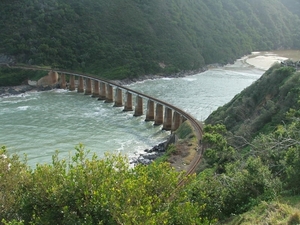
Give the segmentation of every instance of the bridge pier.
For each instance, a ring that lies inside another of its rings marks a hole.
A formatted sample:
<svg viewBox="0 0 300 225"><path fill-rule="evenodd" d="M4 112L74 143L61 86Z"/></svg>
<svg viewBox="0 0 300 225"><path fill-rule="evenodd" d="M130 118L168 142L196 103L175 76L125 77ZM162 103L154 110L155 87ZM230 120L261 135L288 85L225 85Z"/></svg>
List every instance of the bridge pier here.
<svg viewBox="0 0 300 225"><path fill-rule="evenodd" d="M79 76L77 91L79 93L83 93L84 91L84 82L83 77Z"/></svg>
<svg viewBox="0 0 300 225"><path fill-rule="evenodd" d="M62 89L66 89L66 78L65 74L61 74L60 77L60 88Z"/></svg>
<svg viewBox="0 0 300 225"><path fill-rule="evenodd" d="M126 92L126 99L125 106L123 110L124 111L133 111L132 96L132 94L128 92Z"/></svg>
<svg viewBox="0 0 300 225"><path fill-rule="evenodd" d="M113 94L113 86L109 84L106 85L107 90L106 94L105 103L112 103L114 99Z"/></svg>
<svg viewBox="0 0 300 225"><path fill-rule="evenodd" d="M115 100L114 107L122 107L123 105L123 99L122 90L120 88L116 88L116 95Z"/></svg>
<svg viewBox="0 0 300 225"><path fill-rule="evenodd" d="M92 93L92 82L90 78L86 78L85 81L86 86L85 89L84 94L87 95L91 95Z"/></svg>
<svg viewBox="0 0 300 225"><path fill-rule="evenodd" d="M154 113L154 103L153 101L149 99L147 103L147 108L146 117L145 121L154 121L155 118Z"/></svg>
<svg viewBox="0 0 300 225"><path fill-rule="evenodd" d="M162 105L158 103L156 105L156 109L155 120L154 125L159 125L163 124L163 105Z"/></svg>
<svg viewBox="0 0 300 225"><path fill-rule="evenodd" d="M69 89L70 91L74 91L75 89L75 76L74 75L70 75L69 80Z"/></svg>
<svg viewBox="0 0 300 225"><path fill-rule="evenodd" d="M177 130L182 123L182 117L178 112L174 111L173 116L172 126L171 131L173 131Z"/></svg>
<svg viewBox="0 0 300 225"><path fill-rule="evenodd" d="M166 107L165 108L165 113L164 117L163 128L161 129L166 130L171 130L172 124L172 110L170 108Z"/></svg>
<svg viewBox="0 0 300 225"><path fill-rule="evenodd" d="M106 84L102 82L100 82L100 95L98 99L99 100L105 100L106 98Z"/></svg>
<svg viewBox="0 0 300 225"><path fill-rule="evenodd" d="M84 79L86 80L86 84L85 95L91 95L92 93L92 86L91 79L89 78Z"/></svg>
<svg viewBox="0 0 300 225"><path fill-rule="evenodd" d="M100 96L99 87L99 81L95 80L93 80L93 84L92 97L99 97Z"/></svg>
<svg viewBox="0 0 300 225"><path fill-rule="evenodd" d="M81 74L71 73L64 71L58 71L61 75L60 83L62 88L66 88L66 74L69 75L69 85L67 85L70 91L77 90L77 92L83 92L86 87L85 94L92 94L92 97L99 97L98 100L105 100L106 103L114 103L115 107L123 106L123 95L122 91L126 89L125 106L123 111L133 111L132 94L136 95L135 100L134 116L139 116L143 115L143 99L147 99L147 109L145 121L154 121L154 125L162 125L162 130L169 130L173 131L177 130L184 121L189 120L195 131L200 146L203 133L203 128L199 122L188 114L181 110L165 102L130 89L109 81L87 75ZM200 153L193 165L200 163L201 155ZM190 167L190 171L194 171L194 167ZM116 95L114 100L114 89L116 89L115 95ZM75 77L79 77L77 83Z"/></svg>
<svg viewBox="0 0 300 225"><path fill-rule="evenodd" d="M140 96L136 96L136 103L135 107L134 116L139 116L143 115L143 98Z"/></svg>

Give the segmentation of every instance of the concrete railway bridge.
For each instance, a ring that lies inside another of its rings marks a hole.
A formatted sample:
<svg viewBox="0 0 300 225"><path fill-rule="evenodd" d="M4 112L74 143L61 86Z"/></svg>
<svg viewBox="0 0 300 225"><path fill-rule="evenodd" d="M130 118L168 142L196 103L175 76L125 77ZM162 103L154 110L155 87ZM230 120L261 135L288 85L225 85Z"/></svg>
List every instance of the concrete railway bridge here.
<svg viewBox="0 0 300 225"><path fill-rule="evenodd" d="M60 85L63 89L67 88L71 91L77 90L78 93L83 93L86 95L90 95L107 103L114 103L114 107L124 107L123 111L134 111L134 116L140 116L144 115L144 101L147 101L146 107L146 116L145 121L154 121L154 125L162 125L162 129L166 130L175 131L185 120L189 120L195 131L198 141L199 149L200 149L199 153L192 162L187 172L187 175L193 173L200 162L203 151L201 143L203 133L202 124L193 117L184 111L168 103L158 99L136 91L110 81L94 76L57 70L56 71L60 76ZM69 80L67 84L66 80L68 76Z"/></svg>

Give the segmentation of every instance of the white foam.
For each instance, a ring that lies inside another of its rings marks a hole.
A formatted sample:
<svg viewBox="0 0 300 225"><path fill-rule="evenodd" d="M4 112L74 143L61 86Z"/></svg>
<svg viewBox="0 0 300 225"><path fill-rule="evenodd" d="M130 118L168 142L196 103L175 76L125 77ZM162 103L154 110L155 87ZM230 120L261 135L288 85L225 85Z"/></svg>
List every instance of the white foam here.
<svg viewBox="0 0 300 225"><path fill-rule="evenodd" d="M65 89L53 89L54 92L59 93L68 93L69 91Z"/></svg>
<svg viewBox="0 0 300 225"><path fill-rule="evenodd" d="M193 81L198 80L196 78L186 77L185 77L181 79L192 82Z"/></svg>
<svg viewBox="0 0 300 225"><path fill-rule="evenodd" d="M30 107L28 106L20 106L18 107L17 108L17 109L22 110L26 110Z"/></svg>
<svg viewBox="0 0 300 225"><path fill-rule="evenodd" d="M161 79L163 80L173 80L174 78L165 77L163 78Z"/></svg>

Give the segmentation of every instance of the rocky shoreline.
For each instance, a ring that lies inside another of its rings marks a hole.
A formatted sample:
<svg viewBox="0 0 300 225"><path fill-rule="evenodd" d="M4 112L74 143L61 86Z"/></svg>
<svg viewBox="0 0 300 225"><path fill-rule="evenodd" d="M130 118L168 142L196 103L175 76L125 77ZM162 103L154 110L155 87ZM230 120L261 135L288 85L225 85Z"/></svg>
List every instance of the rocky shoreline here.
<svg viewBox="0 0 300 225"><path fill-rule="evenodd" d="M22 84L24 85L14 86L8 86L0 87L0 98L3 97L7 97L15 95L20 95L24 94L28 92L37 91L47 91L60 88L60 86L59 84L51 86L36 86L28 85Z"/></svg>
<svg viewBox="0 0 300 225"><path fill-rule="evenodd" d="M221 66L222 65L216 64L212 65L206 66L196 70L186 71L182 71L178 73L170 74L155 75L151 74L147 75L143 75L135 78L128 78L121 80L111 80L111 83L112 82L119 85L127 85L132 84L137 82L141 82L147 80L151 80L165 78L175 78L184 77L192 75L203 72L209 69L210 68ZM39 86L27 84L21 84L23 85L15 86L0 86L0 98L3 97L7 97L13 95L19 95L27 93L25 92L36 91L48 91L54 89L60 88L59 84L43 86Z"/></svg>
<svg viewBox="0 0 300 225"><path fill-rule="evenodd" d="M136 165L140 164L147 165L151 164L154 160L162 156L166 151L167 147L166 142L163 142L159 144L150 149L145 149L143 154L141 152L137 158L133 158L130 162L130 164Z"/></svg>
<svg viewBox="0 0 300 225"><path fill-rule="evenodd" d="M169 145L175 143L177 139L177 136L173 133L169 136L168 140L165 141L156 145L150 149L146 149L145 148L144 153L138 154L140 155L136 158L133 158L130 162L130 164L134 164L135 165L139 164L148 165L150 164L158 158L162 156L166 153L166 149L167 150Z"/></svg>
<svg viewBox="0 0 300 225"><path fill-rule="evenodd" d="M132 84L137 82L141 82L147 80L152 80L164 78L177 78L184 77L188 76L193 75L204 72L210 68L213 68L218 67L223 65L217 64L213 64L197 69L198 70L182 71L177 73L171 74L153 75L154 74L144 75L134 78L128 78L121 80L111 80L111 82L113 82L119 85L127 85Z"/></svg>

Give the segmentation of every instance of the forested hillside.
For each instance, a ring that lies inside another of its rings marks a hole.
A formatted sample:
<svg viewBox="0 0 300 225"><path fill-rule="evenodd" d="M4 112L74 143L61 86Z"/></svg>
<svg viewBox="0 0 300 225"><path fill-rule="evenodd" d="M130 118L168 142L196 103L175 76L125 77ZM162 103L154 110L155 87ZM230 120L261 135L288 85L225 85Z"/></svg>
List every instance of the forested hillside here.
<svg viewBox="0 0 300 225"><path fill-rule="evenodd" d="M292 12L299 16L300 19L300 1L298 0L281 0L282 4L283 4Z"/></svg>
<svg viewBox="0 0 300 225"><path fill-rule="evenodd" d="M4 62L9 58L14 62L32 65L44 65L78 71L83 71L111 78L119 78L155 73L171 73L183 70L191 70L199 68L206 64L231 62L237 58L254 50L264 50L282 48L300 48L300 33L299 18L295 17L279 0L270 1L264 0L243 1L237 0L218 0L214 1L196 0L154 0L150 1L130 0L125 1L117 0L106 1L102 0L2 0L0 4L0 59Z"/></svg>
<svg viewBox="0 0 300 225"><path fill-rule="evenodd" d="M281 64L275 64L262 77L235 97L228 103L211 114L206 121L204 141L207 147L202 165L204 173L200 173L199 177L202 183L198 185L207 185L208 180L211 188L205 193L224 193L215 195L208 204L220 205L220 210L213 209L210 213L214 213L219 218L231 214L238 214L253 209L245 214L237 216L229 224L300 224L299 188L300 148L300 102L299 98L300 94L300 72L294 68ZM195 197L201 203L201 198L196 194L205 188L197 186L195 190ZM222 187L217 186L222 182ZM292 203L290 199L296 200ZM260 204L257 208L253 206Z"/></svg>

